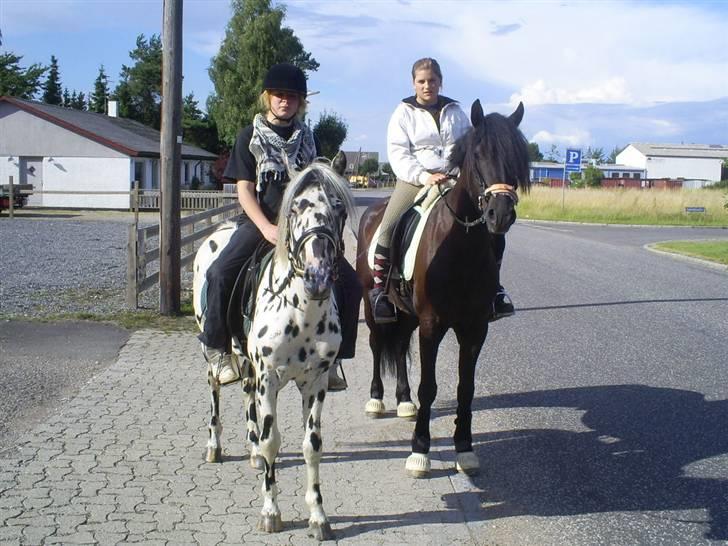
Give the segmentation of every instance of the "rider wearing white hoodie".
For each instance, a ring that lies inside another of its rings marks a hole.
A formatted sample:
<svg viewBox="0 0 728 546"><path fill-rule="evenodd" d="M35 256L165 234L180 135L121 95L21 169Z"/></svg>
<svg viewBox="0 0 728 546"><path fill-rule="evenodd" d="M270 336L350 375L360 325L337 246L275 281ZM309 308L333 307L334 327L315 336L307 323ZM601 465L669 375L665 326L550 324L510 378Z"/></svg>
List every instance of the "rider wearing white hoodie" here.
<svg viewBox="0 0 728 546"><path fill-rule="evenodd" d="M440 184L459 172L449 164L449 158L456 141L471 128L470 120L460 107L457 101L439 94L442 83L442 73L436 59L424 58L415 62L412 69L413 84L415 95L404 99L396 108L389 121L387 133L387 151L390 164L397 178L396 184L380 223L380 233L375 250L373 276L375 286L368 292L375 322L379 324L396 321L395 311L384 290L385 281L390 268L390 251L392 231L400 217L413 203L416 195L422 186ZM493 319L513 315L513 307L509 297L501 287L495 301ZM500 265L506 242L502 236L493 241L494 252Z"/></svg>

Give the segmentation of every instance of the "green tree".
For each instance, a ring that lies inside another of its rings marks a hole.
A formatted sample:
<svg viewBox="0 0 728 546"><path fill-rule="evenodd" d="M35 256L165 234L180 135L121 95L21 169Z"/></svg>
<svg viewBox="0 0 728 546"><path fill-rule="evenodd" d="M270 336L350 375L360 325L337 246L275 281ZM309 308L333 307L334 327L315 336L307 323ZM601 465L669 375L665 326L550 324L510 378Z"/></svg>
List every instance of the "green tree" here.
<svg viewBox="0 0 728 546"><path fill-rule="evenodd" d="M68 108L72 107L71 106L71 98L69 92L67 88L64 88L62 106Z"/></svg>
<svg viewBox="0 0 728 546"><path fill-rule="evenodd" d="M225 36L217 54L212 60L208 71L215 90L207 102L209 114L217 126L221 140L231 146L242 124L250 122L258 110L257 102L265 73L272 64L287 62L294 64L305 72L318 70L319 64L303 47L291 28L281 26L285 15L285 8L281 6L271 7L271 0L232 0L233 15L228 23Z"/></svg>
<svg viewBox="0 0 728 546"><path fill-rule="evenodd" d="M368 158L359 165L357 175L364 176L378 173L379 169L379 165L377 159L373 158Z"/></svg>
<svg viewBox="0 0 728 546"><path fill-rule="evenodd" d="M589 165L580 173L571 173L570 177L571 181L571 187L576 188L597 188L601 187L601 182L603 178L603 172L595 166Z"/></svg>
<svg viewBox="0 0 728 546"><path fill-rule="evenodd" d="M214 153L219 153L222 148L222 144L218 138L217 129L209 116L200 110L198 106L198 101L194 99L194 94L192 92L183 98L183 107L182 124L183 138L186 143L194 145Z"/></svg>
<svg viewBox="0 0 728 546"><path fill-rule="evenodd" d="M94 84L94 90L89 98L89 111L100 113L105 113L109 94L108 77L105 72L103 64L99 67L99 72Z"/></svg>
<svg viewBox="0 0 728 546"><path fill-rule="evenodd" d="M538 143L532 142L528 142L528 151L529 161L533 162L536 161L542 161L544 157L542 153L539 149Z"/></svg>
<svg viewBox="0 0 728 546"><path fill-rule="evenodd" d="M74 90L70 103L70 107L77 110L81 110L85 111L87 108L86 98L84 92L79 92L77 95Z"/></svg>
<svg viewBox="0 0 728 546"><path fill-rule="evenodd" d="M604 152L603 148L596 148L592 149L590 145L584 155L584 159L595 164L600 164L604 163L605 159Z"/></svg>
<svg viewBox="0 0 728 546"><path fill-rule="evenodd" d="M147 40L143 34L137 37L135 49L129 52L130 57L135 63L131 66L123 65L120 75L120 80L115 90L115 94L119 104L119 115L141 122L146 125L159 129L161 124L162 44L159 35L153 35Z"/></svg>
<svg viewBox="0 0 728 546"><path fill-rule="evenodd" d="M553 143L546 157L547 162L548 161L560 163L562 162L562 158L561 153L557 146Z"/></svg>
<svg viewBox="0 0 728 546"><path fill-rule="evenodd" d="M627 147L623 147L615 146L612 150L608 158L608 162L611 163L616 163L617 154L618 155Z"/></svg>
<svg viewBox="0 0 728 546"><path fill-rule="evenodd" d="M24 99L33 99L35 95L41 86L40 79L48 68L38 64L34 64L26 68L20 66L21 57L9 52L0 54L0 96L4 95L17 97Z"/></svg>
<svg viewBox="0 0 728 546"><path fill-rule="evenodd" d="M318 140L321 147L320 154L331 160L339 150L347 135L348 127L345 121L335 113L325 111L319 115L319 119L313 129L313 131Z"/></svg>
<svg viewBox="0 0 728 546"><path fill-rule="evenodd" d="M43 85L43 91L42 101L48 104L57 105L62 105L62 95L58 64L57 58L52 55L51 58L51 63L45 83Z"/></svg>

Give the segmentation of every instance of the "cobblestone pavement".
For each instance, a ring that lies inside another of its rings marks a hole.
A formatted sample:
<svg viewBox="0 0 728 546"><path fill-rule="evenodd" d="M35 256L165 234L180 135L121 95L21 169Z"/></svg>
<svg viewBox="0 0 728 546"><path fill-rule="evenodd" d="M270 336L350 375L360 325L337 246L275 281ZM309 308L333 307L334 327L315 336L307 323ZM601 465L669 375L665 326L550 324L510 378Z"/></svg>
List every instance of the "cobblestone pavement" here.
<svg viewBox="0 0 728 546"><path fill-rule="evenodd" d="M272 536L255 530L261 505L260 474L249 467L247 450L243 443L243 417L240 387L231 386L223 388L224 464L208 464L202 460L207 437L208 389L196 339L189 334L139 331L132 336L113 365L89 383L55 415L28 432L15 450L4 451L0 464L0 544L278 544L305 544L315 542L307 537L308 511L305 502L305 469L301 453L300 396L291 384L281 394L279 404L283 440L278 475L284 530ZM349 390L328 395L323 414L324 456L321 468L323 500L338 542L345 544L483 544L479 493L467 478L455 473L451 443L452 415L433 418L433 473L430 479L416 480L407 477L403 468L414 423L398 420L392 411L382 420L369 420L362 411L368 398L370 366L365 325L360 325L358 359L345 363ZM387 405L393 410L393 382L389 379Z"/></svg>

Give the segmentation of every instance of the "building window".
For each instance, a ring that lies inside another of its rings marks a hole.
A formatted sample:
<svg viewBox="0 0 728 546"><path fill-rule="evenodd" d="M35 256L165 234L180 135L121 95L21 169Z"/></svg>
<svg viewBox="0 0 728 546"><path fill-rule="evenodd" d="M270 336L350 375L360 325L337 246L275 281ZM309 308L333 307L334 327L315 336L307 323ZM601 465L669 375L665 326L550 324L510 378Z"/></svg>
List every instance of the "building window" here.
<svg viewBox="0 0 728 546"><path fill-rule="evenodd" d="M611 178L619 178L619 174L621 174L618 172L612 172L611 174Z"/></svg>
<svg viewBox="0 0 728 546"><path fill-rule="evenodd" d="M640 173L633 173L632 176L632 178L636 179L640 179Z"/></svg>
<svg viewBox="0 0 728 546"><path fill-rule="evenodd" d="M144 188L144 161L134 161L134 181L138 181L138 188Z"/></svg>

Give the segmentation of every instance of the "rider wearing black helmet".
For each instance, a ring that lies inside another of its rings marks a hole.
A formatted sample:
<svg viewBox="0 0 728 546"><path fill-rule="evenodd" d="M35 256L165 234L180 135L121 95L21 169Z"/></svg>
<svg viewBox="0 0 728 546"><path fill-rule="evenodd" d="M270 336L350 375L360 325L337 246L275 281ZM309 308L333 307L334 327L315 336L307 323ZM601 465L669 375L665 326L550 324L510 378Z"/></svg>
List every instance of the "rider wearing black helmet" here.
<svg viewBox="0 0 728 546"><path fill-rule="evenodd" d="M238 380L238 374L230 359L230 339L226 323L227 305L239 271L261 241L265 240L274 245L277 239L276 219L285 187L289 181L288 168L303 169L317 157L320 147L310 128L302 120L306 109L307 83L303 70L290 64L283 63L272 66L265 76L259 101L262 113L255 116L252 124L244 128L238 135L223 176L236 182L238 197L243 210L237 221L237 227L229 242L207 271L207 308L203 332L199 335L205 357L219 374L219 380L223 384ZM342 344L338 358L353 358L361 289L351 265L343 257L339 267L339 287L337 291L342 323ZM347 386L336 374L336 366L331 366L329 390L341 390Z"/></svg>

